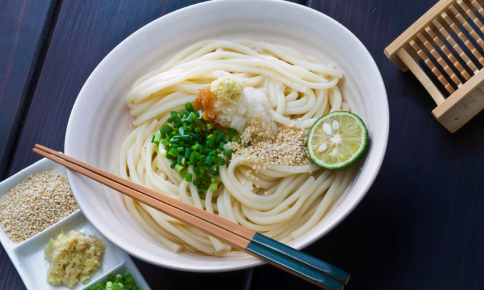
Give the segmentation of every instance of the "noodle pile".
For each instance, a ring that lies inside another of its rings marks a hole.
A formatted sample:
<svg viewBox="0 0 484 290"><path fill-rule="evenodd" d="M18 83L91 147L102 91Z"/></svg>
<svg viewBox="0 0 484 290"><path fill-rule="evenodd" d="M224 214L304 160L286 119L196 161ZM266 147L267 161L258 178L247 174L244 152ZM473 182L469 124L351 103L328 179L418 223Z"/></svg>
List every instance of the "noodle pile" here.
<svg viewBox="0 0 484 290"><path fill-rule="evenodd" d="M307 131L316 120L330 111L349 110L348 105L342 101L342 96L337 84L343 76L343 71L333 64L325 64L285 46L259 41L243 40L237 41L209 40L197 43L183 50L160 68L144 76L135 82L127 97L127 104L133 119L132 123L135 128L124 141L114 170L117 175L130 180L254 230L285 243L302 236L317 224L345 190L353 175L347 171L331 172L313 164L292 166L277 164L268 164L244 154L235 154L230 162L220 168L219 186L215 192L208 191L203 195L199 195L195 186L181 177L179 173L170 168L170 160L155 152L155 144L151 143L151 138L170 117L170 111L181 111L186 103L195 101L198 91L220 77L231 75L240 79L244 87L262 88L271 104L270 116L280 129L284 126L293 126ZM146 232L167 248L176 252L183 250L210 255L226 255L236 250L226 244L124 195L126 207L133 218Z"/></svg>

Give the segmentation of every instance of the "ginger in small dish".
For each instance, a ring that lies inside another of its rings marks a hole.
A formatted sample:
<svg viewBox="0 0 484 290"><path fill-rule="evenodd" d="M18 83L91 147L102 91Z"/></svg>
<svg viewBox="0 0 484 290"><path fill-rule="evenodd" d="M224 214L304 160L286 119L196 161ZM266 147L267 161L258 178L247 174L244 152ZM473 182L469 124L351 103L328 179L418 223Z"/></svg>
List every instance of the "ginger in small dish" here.
<svg viewBox="0 0 484 290"><path fill-rule="evenodd" d="M94 236L88 236L80 232L72 231L65 235L60 233L55 240L51 239L50 243L44 251L45 259L49 261L51 265L47 273L47 281L53 285L65 285L72 288L82 280L89 278L98 268L101 264L105 250L105 246L100 239Z"/></svg>

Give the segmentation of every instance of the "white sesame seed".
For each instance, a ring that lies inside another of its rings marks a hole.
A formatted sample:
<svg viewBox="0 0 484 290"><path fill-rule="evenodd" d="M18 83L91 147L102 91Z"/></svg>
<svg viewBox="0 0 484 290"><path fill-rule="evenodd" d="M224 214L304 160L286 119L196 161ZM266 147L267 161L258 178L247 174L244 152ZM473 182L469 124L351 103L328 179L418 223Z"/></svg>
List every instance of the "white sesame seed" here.
<svg viewBox="0 0 484 290"><path fill-rule="evenodd" d="M19 243L31 237L44 230L58 221L76 211L78 207L74 199L66 177L56 170L51 170L31 175L0 198L0 224L12 241Z"/></svg>
<svg viewBox="0 0 484 290"><path fill-rule="evenodd" d="M292 166L305 165L310 164L310 160L307 154L305 143L306 143L306 135L305 131L294 126L290 126L282 127L276 135L267 134L267 129L259 122L252 122L247 128L243 135L245 138L244 142L252 142L250 146L244 146L235 142L229 143L229 147L236 152L235 155L240 156L247 160L262 161L261 165L254 164L252 168L257 174L259 170L266 170L271 164L278 165L276 164Z"/></svg>

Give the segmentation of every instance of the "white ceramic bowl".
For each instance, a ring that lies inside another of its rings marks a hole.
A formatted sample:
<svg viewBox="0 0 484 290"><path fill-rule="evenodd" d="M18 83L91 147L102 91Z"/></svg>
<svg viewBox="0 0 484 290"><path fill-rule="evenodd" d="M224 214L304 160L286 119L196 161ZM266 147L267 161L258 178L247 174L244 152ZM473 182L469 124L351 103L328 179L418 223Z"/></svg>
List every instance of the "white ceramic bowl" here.
<svg viewBox="0 0 484 290"><path fill-rule="evenodd" d="M211 1L181 9L156 20L137 31L116 47L96 68L83 87L72 110L67 129L64 151L69 155L109 171L124 139L130 130L130 118L124 98L135 80L159 66L181 49L195 42L208 39L237 39L246 38L283 44L328 61L334 61L345 70L345 78L341 85L345 101L366 123L369 130L371 141L367 157L360 163L361 169L354 181L336 204L318 225L306 234L293 242L290 246L300 249L322 237L346 217L365 195L377 175L386 150L389 125L388 103L382 78L370 54L362 44L351 32L328 16L306 7L282 1ZM86 217L104 236L132 255L150 263L170 268L189 271L208 272L227 271L256 266L261 263L248 255L220 258L203 256L186 253L172 253L161 246L138 226L127 212L118 193L69 170L68 177L76 199Z"/></svg>

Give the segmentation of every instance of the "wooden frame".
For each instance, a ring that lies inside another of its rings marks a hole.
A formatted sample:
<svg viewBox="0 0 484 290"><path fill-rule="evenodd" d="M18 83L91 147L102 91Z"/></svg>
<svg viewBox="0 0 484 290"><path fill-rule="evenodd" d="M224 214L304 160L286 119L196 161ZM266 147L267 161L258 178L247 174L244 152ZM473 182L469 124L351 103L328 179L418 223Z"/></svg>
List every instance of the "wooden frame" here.
<svg viewBox="0 0 484 290"><path fill-rule="evenodd" d="M442 0L437 3L384 50L386 56L403 71L410 70L422 84L433 98L437 106L432 112L438 121L452 133L458 130L484 108L484 23L484 0ZM424 70L423 65L427 67L440 84L441 89L434 83Z"/></svg>

